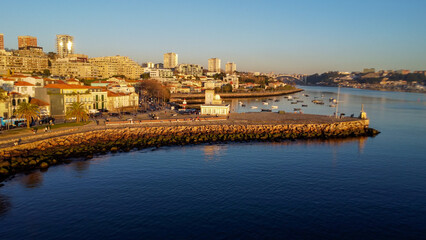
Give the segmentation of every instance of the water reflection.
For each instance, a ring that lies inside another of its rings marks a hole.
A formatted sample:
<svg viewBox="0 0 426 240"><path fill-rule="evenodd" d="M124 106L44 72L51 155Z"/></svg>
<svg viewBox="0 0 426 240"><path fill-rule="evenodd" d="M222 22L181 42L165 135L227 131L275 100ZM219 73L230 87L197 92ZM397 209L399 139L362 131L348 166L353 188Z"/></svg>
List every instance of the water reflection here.
<svg viewBox="0 0 426 240"><path fill-rule="evenodd" d="M281 142L274 142L269 144L271 144L278 147L294 145L302 146L315 145L324 145L330 147L337 148L347 144L352 144L357 143L358 147L358 153L361 154L363 153L366 143L369 137L350 137L348 138L342 138L320 139L306 139L293 141L287 140L285 140Z"/></svg>
<svg viewBox="0 0 426 240"><path fill-rule="evenodd" d="M73 169L77 172L79 173L83 173L87 171L90 165L90 162L88 161L77 161L72 164Z"/></svg>
<svg viewBox="0 0 426 240"><path fill-rule="evenodd" d="M206 162L209 161L220 161L220 155L221 157L223 153L227 151L227 146L223 145L204 145L203 147L204 155L204 159Z"/></svg>
<svg viewBox="0 0 426 240"><path fill-rule="evenodd" d="M27 188L37 188L41 186L42 186L43 178L43 173L42 173L39 171L34 171L34 172L27 174L21 177L20 176L20 181L23 186Z"/></svg>
<svg viewBox="0 0 426 240"><path fill-rule="evenodd" d="M2 216L6 213L11 209L11 205L9 197L8 197L4 195L0 194L0 216Z"/></svg>

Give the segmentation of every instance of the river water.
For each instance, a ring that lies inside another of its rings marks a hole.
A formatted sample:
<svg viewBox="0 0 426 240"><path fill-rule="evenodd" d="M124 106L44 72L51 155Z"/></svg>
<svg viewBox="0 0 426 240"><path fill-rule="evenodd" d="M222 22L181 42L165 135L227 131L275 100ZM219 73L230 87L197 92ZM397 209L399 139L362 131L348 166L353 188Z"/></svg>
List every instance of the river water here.
<svg viewBox="0 0 426 240"><path fill-rule="evenodd" d="M26 175L19 175L4 184L0 189L0 239L236 239L425 239L426 230L426 95L411 93L385 92L342 88L340 92L339 112L358 115L362 104L371 121L370 126L383 132L375 138L361 138L340 140L290 141L279 143L252 143L210 144L180 147L168 147L101 156L89 161L81 161L49 168L46 172L37 171ZM278 110L291 111L295 108L301 108L303 112L332 115L335 109L329 107L328 98L337 98L337 88L303 87L306 91L292 95L304 101L309 107L302 108L301 103L292 104L283 97L268 99L249 99L234 100L231 105L235 111L256 111L276 105ZM325 105L315 105L310 102L315 99L324 99ZM268 105L263 105L262 100L268 101ZM247 105L242 107L239 101Z"/></svg>

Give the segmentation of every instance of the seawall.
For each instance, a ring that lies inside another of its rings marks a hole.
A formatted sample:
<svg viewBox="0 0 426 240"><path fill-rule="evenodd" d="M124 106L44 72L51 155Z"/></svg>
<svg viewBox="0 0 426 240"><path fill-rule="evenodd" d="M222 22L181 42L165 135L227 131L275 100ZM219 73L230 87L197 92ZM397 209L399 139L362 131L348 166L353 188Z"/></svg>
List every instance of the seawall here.
<svg viewBox="0 0 426 240"><path fill-rule="evenodd" d="M217 124L196 125L152 126L130 126L122 128L89 131L62 136L6 148L0 149L0 181L16 173L41 168L45 168L66 161L71 158L91 158L96 154L104 154L112 152L163 146L235 141L239 142L250 141L280 141L288 139L333 138L364 136L373 136L377 134L376 130L369 128L369 121L353 119L339 122L298 124L294 123L287 124L283 123L264 123L260 124L252 123L237 123L233 122Z"/></svg>

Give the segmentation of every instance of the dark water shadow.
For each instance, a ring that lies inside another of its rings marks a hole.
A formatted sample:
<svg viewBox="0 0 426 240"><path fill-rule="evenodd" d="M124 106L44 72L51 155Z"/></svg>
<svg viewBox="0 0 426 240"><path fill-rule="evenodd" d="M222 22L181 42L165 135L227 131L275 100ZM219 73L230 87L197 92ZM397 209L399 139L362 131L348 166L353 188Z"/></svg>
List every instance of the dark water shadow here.
<svg viewBox="0 0 426 240"><path fill-rule="evenodd" d="M21 176L19 178L20 183L26 188L37 188L42 186L43 180L43 173L38 170L31 172Z"/></svg>
<svg viewBox="0 0 426 240"><path fill-rule="evenodd" d="M0 194L0 216L2 216L4 215L11 209L12 205L10 201L10 198L4 195Z"/></svg>

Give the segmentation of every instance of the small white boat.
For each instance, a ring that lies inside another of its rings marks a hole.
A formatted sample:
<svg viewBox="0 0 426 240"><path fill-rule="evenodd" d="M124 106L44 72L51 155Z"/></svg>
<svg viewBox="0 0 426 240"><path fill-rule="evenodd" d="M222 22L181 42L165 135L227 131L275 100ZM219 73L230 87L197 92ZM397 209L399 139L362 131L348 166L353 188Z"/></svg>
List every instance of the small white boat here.
<svg viewBox="0 0 426 240"><path fill-rule="evenodd" d="M255 106L251 106L251 109L257 109L259 107Z"/></svg>
<svg viewBox="0 0 426 240"><path fill-rule="evenodd" d="M240 105L244 105L243 104L240 100L239 103Z"/></svg>
<svg viewBox="0 0 426 240"><path fill-rule="evenodd" d="M263 102L263 105L268 105L268 102Z"/></svg>
<svg viewBox="0 0 426 240"><path fill-rule="evenodd" d="M291 96L286 97L289 99L290 99L294 98Z"/></svg>
<svg viewBox="0 0 426 240"><path fill-rule="evenodd" d="M278 106L273 106L270 108L274 109L278 109Z"/></svg>

